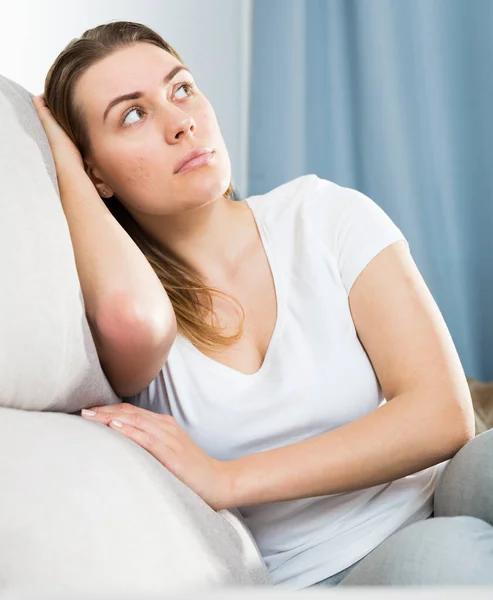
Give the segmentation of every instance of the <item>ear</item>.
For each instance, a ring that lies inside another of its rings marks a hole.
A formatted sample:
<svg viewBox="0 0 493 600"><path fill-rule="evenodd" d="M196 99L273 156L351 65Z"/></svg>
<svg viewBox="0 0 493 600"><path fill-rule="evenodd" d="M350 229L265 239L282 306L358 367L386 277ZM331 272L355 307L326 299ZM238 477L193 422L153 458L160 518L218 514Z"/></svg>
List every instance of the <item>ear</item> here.
<svg viewBox="0 0 493 600"><path fill-rule="evenodd" d="M84 164L86 173L90 178L92 182L96 188L99 194L102 198L107 199L114 195L113 189L102 179L101 174L98 168L93 165L91 161L85 159Z"/></svg>

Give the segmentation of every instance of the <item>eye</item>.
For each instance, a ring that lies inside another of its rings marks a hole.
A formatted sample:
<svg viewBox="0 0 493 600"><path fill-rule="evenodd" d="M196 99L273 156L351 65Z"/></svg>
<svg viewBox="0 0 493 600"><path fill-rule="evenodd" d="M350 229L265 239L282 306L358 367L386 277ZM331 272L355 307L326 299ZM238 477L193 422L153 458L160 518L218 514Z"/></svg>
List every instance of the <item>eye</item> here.
<svg viewBox="0 0 493 600"><path fill-rule="evenodd" d="M175 98L179 99L183 99L192 95L192 91L193 85L192 83L182 83L178 88L175 94Z"/></svg>
<svg viewBox="0 0 493 600"><path fill-rule="evenodd" d="M133 113L143 113L142 109L138 107L131 107L126 113L122 122L122 124L126 126L131 125L136 122L138 122L138 120L130 120L130 122L128 122L128 117Z"/></svg>

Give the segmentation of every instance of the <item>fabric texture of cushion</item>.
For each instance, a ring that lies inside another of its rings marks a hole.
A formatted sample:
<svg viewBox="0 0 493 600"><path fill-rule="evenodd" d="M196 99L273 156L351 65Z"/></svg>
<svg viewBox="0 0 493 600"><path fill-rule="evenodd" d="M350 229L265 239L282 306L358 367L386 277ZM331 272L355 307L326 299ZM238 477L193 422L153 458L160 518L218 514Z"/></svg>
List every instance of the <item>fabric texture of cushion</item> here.
<svg viewBox="0 0 493 600"><path fill-rule="evenodd" d="M87 321L68 226L61 206L54 163L48 141L31 100L31 93L0 75L0 243L0 341L0 595L13 594L115 593L119 595L165 594L189 589L230 585L239 586L268 583L267 572L255 542L236 511L214 511L147 452L112 429L71 414L85 407L120 402L103 374Z"/></svg>
<svg viewBox="0 0 493 600"><path fill-rule="evenodd" d="M220 586L248 586L268 583L266 571L257 549L246 530L230 511L214 511L140 446L107 427L74 415L44 412L40 413L5 408L0 410L0 435L3 450L0 456L0 593L46 593L83 592L141 594L148 593L159 594Z"/></svg>
<svg viewBox="0 0 493 600"><path fill-rule="evenodd" d="M46 135L31 100L32 95L19 85L0 75L0 216L0 267L2 291L0 298L0 406L36 410L75 412L85 407L119 402L101 368L87 321L68 226L60 201L54 162Z"/></svg>

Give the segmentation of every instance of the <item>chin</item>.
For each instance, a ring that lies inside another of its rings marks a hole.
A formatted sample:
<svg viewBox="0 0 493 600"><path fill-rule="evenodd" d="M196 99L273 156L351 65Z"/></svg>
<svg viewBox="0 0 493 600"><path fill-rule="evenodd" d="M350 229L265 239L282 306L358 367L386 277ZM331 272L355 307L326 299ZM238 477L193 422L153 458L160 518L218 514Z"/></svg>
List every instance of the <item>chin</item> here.
<svg viewBox="0 0 493 600"><path fill-rule="evenodd" d="M195 177L193 182L191 181L187 191L184 195L186 199L185 202L190 205L198 206L210 203L224 195L228 188L230 183L230 175L220 177L216 174L209 174L209 176L205 176L197 170L198 177Z"/></svg>

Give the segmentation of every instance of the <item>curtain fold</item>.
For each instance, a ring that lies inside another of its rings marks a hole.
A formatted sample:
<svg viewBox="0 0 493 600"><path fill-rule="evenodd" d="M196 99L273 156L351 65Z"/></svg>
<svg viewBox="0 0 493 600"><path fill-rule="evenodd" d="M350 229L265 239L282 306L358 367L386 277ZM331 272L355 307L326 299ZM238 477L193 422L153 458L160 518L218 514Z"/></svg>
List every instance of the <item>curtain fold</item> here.
<svg viewBox="0 0 493 600"><path fill-rule="evenodd" d="M261 193L303 174L312 173L366 193L388 213L407 237L415 260L443 314L455 342L468 377L493 380L493 1L485 0L254 0L249 155L249 195Z"/></svg>

